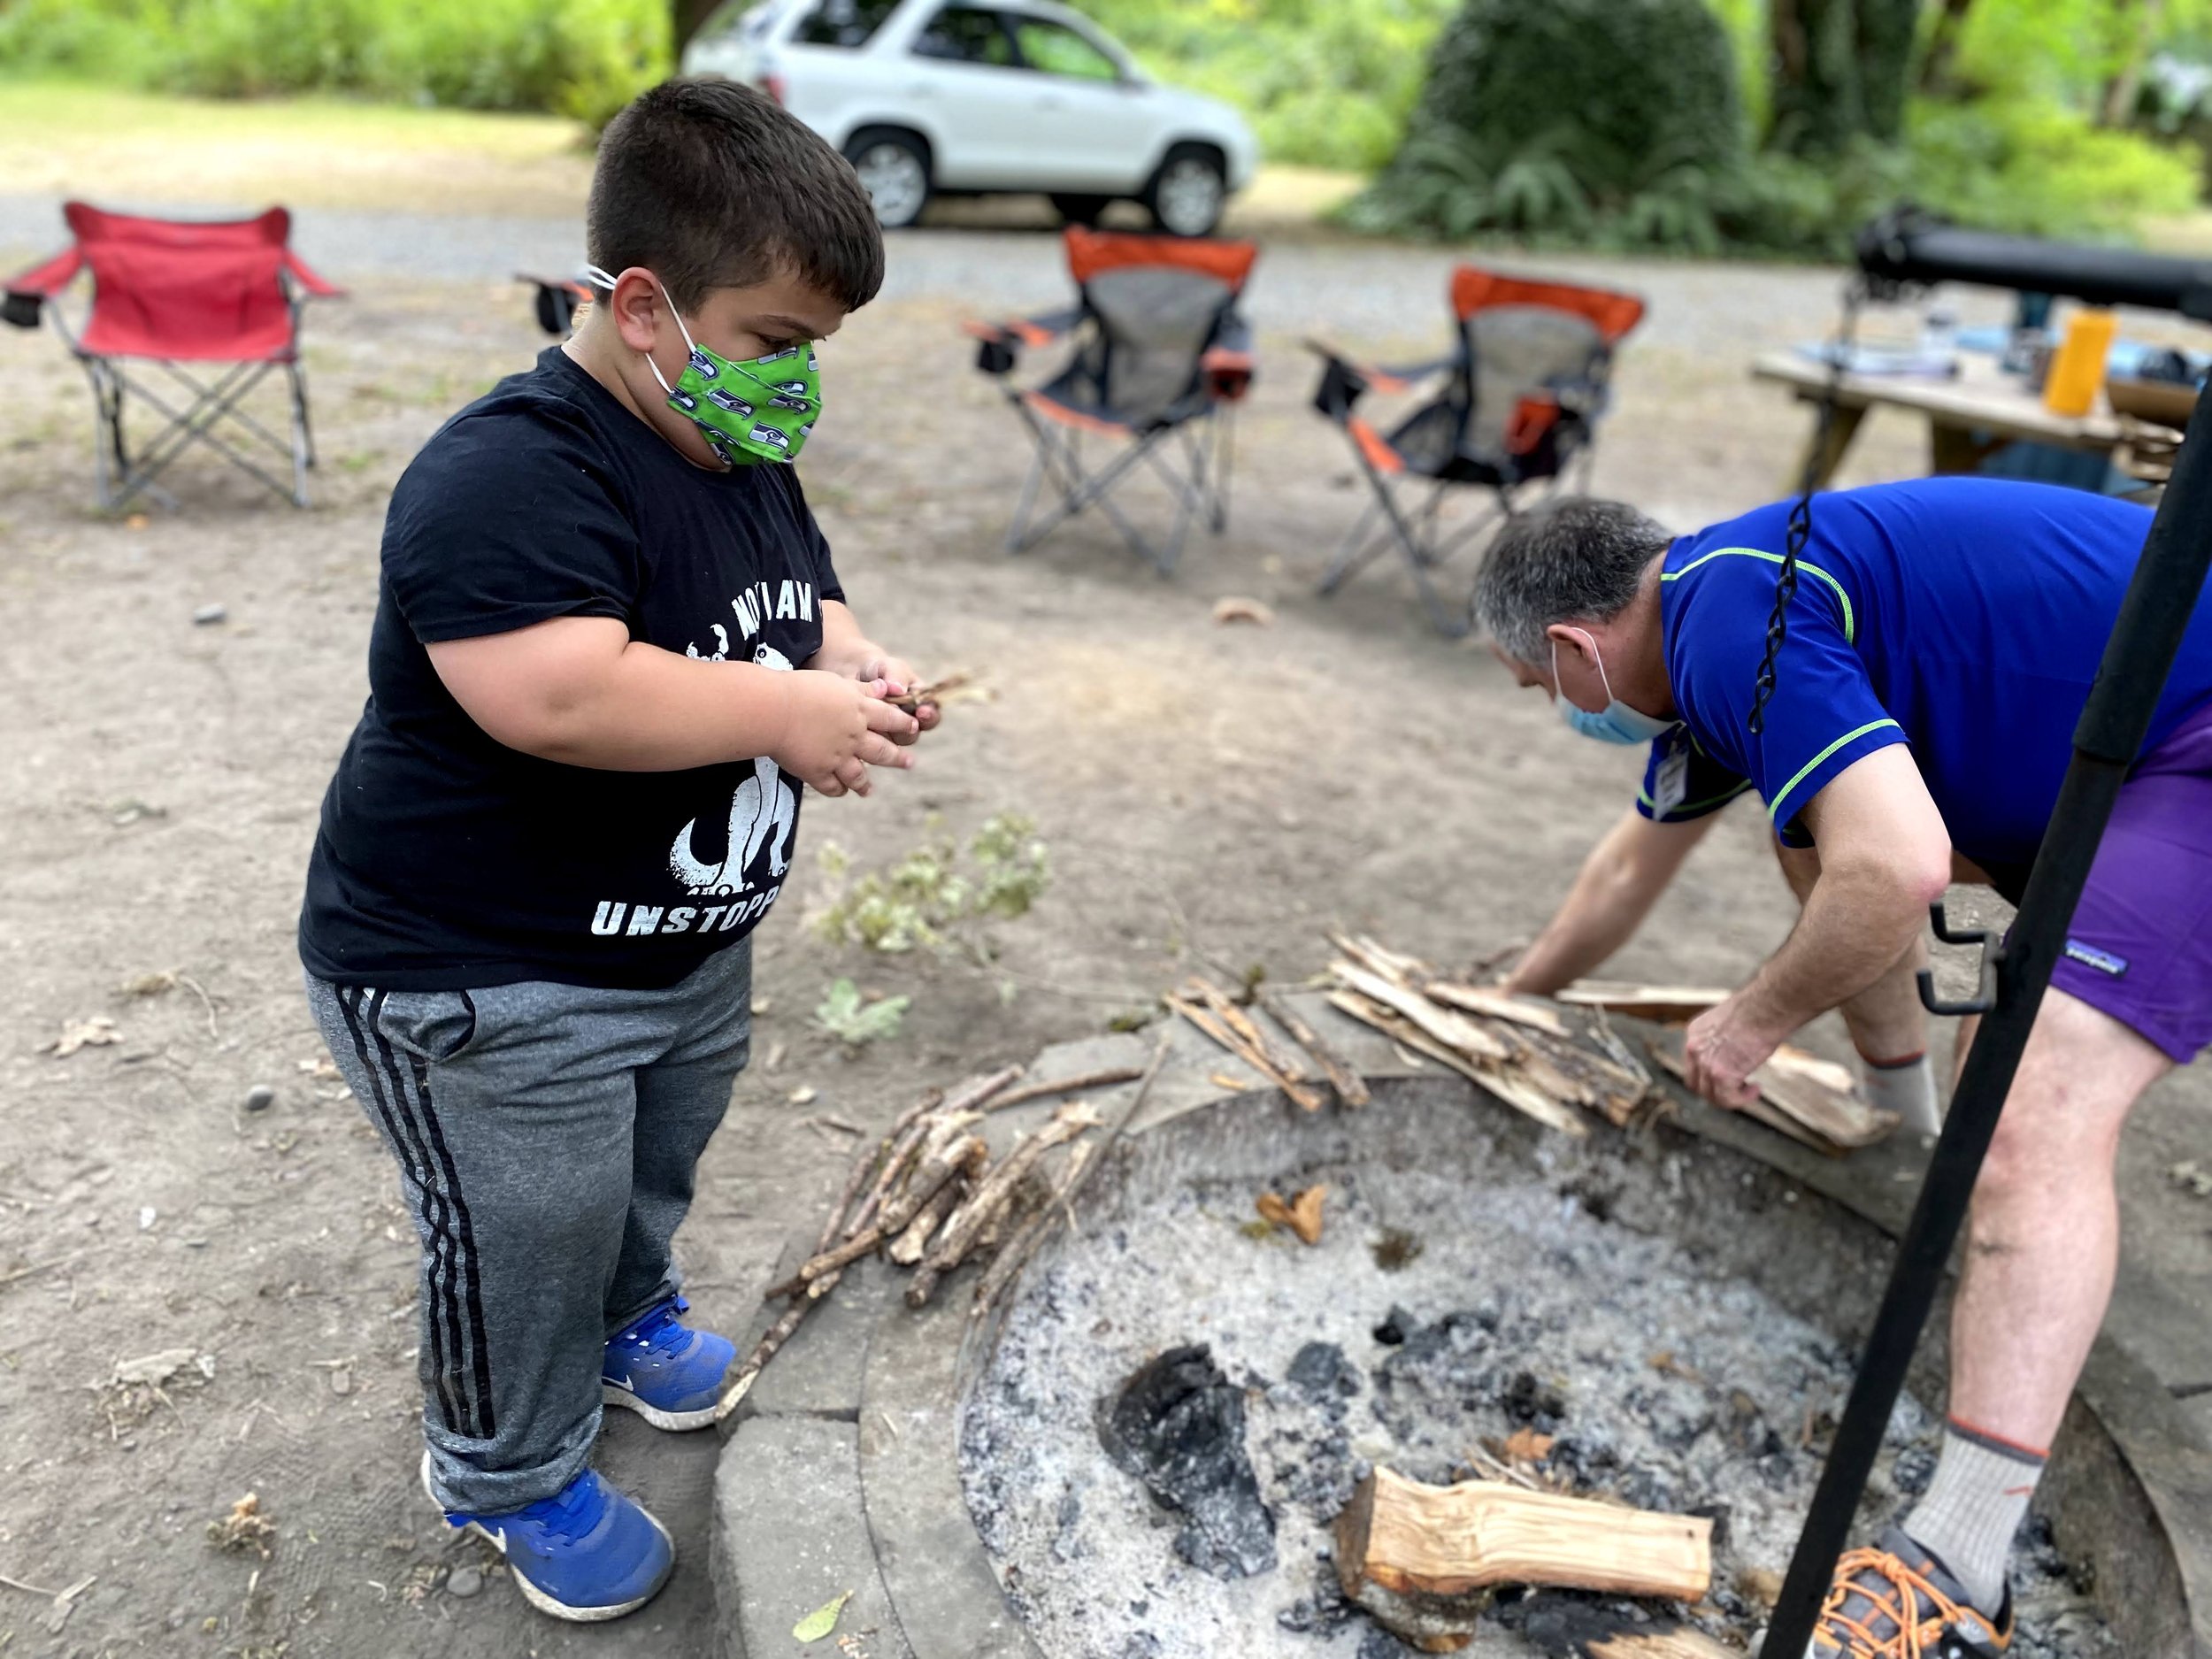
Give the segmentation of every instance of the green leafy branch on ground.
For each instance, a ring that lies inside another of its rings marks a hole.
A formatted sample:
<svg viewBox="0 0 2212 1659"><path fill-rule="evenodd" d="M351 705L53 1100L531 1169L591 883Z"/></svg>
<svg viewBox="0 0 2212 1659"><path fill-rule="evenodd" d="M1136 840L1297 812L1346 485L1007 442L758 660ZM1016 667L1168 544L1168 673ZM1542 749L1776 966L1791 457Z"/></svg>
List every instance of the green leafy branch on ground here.
<svg viewBox="0 0 2212 1659"><path fill-rule="evenodd" d="M854 1049L878 1040L896 1037L912 998L907 995L868 997L850 978L841 978L831 983L813 1016L818 1025Z"/></svg>
<svg viewBox="0 0 2212 1659"><path fill-rule="evenodd" d="M921 947L940 952L960 949L981 957L980 925L992 919L1010 919L1025 914L1050 883L1049 851L1034 834L1034 821L1018 814L1001 814L987 820L970 840L964 857L954 839L941 834L916 847L887 866L853 877L849 856L834 843L825 844L819 860L835 895L813 924L824 939L884 954L902 954Z"/></svg>

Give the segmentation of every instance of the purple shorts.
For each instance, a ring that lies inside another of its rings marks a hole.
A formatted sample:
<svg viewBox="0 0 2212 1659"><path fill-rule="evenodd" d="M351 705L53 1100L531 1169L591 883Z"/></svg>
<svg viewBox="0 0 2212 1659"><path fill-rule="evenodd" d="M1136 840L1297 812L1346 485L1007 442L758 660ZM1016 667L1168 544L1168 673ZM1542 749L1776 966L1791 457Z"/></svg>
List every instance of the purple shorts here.
<svg viewBox="0 0 2212 1659"><path fill-rule="evenodd" d="M2184 1065L2212 1042L2212 706L2194 711L2139 762L2121 790L2050 984L2119 1020Z"/></svg>

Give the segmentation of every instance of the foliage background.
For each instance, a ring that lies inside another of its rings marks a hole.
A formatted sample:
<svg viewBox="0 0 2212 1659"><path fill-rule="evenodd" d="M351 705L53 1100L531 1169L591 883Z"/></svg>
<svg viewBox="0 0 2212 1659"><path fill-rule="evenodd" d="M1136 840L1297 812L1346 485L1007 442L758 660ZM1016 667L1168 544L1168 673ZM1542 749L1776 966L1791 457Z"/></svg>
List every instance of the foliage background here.
<svg viewBox="0 0 2212 1659"><path fill-rule="evenodd" d="M1823 13L1893 0L1078 0L1159 76L1221 96L1248 113L1271 160L1381 174L1348 215L1356 227L1448 237L1497 232L1537 243L1793 253L1832 253L1852 224L1902 196L1977 224L2061 236L2125 236L2148 216L2186 213L2201 195L2212 100L2145 73L2162 53L2212 70L2212 0L1924 0L1901 141L1853 140L1831 155L1796 154L1779 131L1771 6ZM595 127L674 62L672 16L696 10L697 0L0 0L0 72L240 99L304 91L473 110L552 111ZM1449 74L1453 35L1513 12L1557 45L1509 88L1512 117L1479 129L1417 119L1432 67ZM1568 127L1602 127L1623 104L1650 109L1672 97L1733 129L1727 142L1637 147L1574 142ZM1671 28L1627 57L1572 43L1560 14L1600 30L1657 8L1719 26ZM1714 83L1714 42L1724 44L1730 87Z"/></svg>

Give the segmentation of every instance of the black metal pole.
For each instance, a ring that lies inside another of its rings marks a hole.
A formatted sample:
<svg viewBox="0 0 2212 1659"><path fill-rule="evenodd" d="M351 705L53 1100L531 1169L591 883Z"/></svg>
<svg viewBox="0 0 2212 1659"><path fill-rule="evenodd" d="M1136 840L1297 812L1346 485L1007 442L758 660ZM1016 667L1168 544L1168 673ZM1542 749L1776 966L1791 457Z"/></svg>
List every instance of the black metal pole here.
<svg viewBox="0 0 2212 1659"><path fill-rule="evenodd" d="M1800 1659L1809 1642L1907 1371L1941 1280L1982 1164L2121 784L2138 755L2212 562L2212 395L2200 398L2074 735L2074 752L1998 969L1996 1002L1977 1036L1908 1227L1770 1625L1763 1659Z"/></svg>

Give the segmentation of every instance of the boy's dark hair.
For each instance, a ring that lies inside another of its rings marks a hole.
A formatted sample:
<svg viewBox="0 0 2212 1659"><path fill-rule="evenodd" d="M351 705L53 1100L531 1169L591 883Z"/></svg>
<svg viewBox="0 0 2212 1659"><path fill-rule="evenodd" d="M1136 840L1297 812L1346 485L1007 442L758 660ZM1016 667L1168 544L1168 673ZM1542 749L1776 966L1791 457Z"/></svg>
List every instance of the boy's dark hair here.
<svg viewBox="0 0 2212 1659"><path fill-rule="evenodd" d="M713 288L749 286L787 273L853 311L876 296L885 270L881 235L869 197L849 163L818 135L758 90L722 79L672 79L642 94L611 121L602 138L586 211L589 259L611 273L641 265L658 275L677 307L692 311Z"/></svg>

